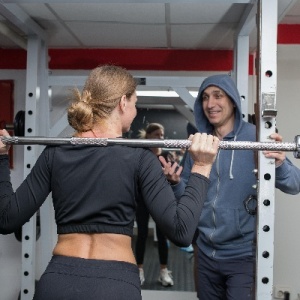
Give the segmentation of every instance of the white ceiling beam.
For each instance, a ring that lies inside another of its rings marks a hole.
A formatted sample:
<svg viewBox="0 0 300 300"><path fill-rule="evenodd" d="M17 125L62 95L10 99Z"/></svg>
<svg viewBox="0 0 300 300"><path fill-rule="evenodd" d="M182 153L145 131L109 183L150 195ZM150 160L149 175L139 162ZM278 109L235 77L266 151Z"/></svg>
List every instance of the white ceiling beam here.
<svg viewBox="0 0 300 300"><path fill-rule="evenodd" d="M256 23L257 5L257 1L255 0L251 0L249 4L248 4L246 8L236 31L236 36L241 36L241 35L245 36L249 36L251 33L256 27Z"/></svg>
<svg viewBox="0 0 300 300"><path fill-rule="evenodd" d="M159 105L162 103L165 105L183 105L186 103L179 97L161 97L143 96L138 96L138 99L137 106L146 105Z"/></svg>
<svg viewBox="0 0 300 300"><path fill-rule="evenodd" d="M181 76L133 76L136 78L142 78L145 83L143 86L154 87L194 87L199 88L202 82L206 77L186 76L187 77ZM65 75L67 76L57 75L50 75L48 80L49 86L83 86L87 76Z"/></svg>
<svg viewBox="0 0 300 300"><path fill-rule="evenodd" d="M48 80L49 87L50 86L78 86L76 87L84 86L84 84L87 78L87 76L69 75L64 76L56 75L51 75L50 73Z"/></svg>
<svg viewBox="0 0 300 300"><path fill-rule="evenodd" d="M11 41L22 48L26 50L27 48L27 40L23 37L17 34L9 28L3 23L0 23L0 33L2 34Z"/></svg>
<svg viewBox="0 0 300 300"><path fill-rule="evenodd" d="M184 117L195 127L196 127L195 118L194 114L193 113L189 108L184 105L174 105L174 107L176 110L177 111Z"/></svg>
<svg viewBox="0 0 300 300"><path fill-rule="evenodd" d="M48 38L46 33L43 28L42 28L26 13L16 4L14 3L10 3L4 4L5 3L0 3L0 14L8 21L15 25L16 27L27 35L36 35L42 40L47 43ZM7 1L5 2L9 2L11 1Z"/></svg>
<svg viewBox="0 0 300 300"><path fill-rule="evenodd" d="M189 92L187 88L181 87L172 87L173 89L180 97L186 104L191 110L194 110L194 107L195 99Z"/></svg>
<svg viewBox="0 0 300 300"><path fill-rule="evenodd" d="M236 36L249 36L256 27L257 4L257 0L251 0L247 6L242 17L238 27L236 31ZM278 9L278 24L292 8L297 2L299 0L282 0L279 2Z"/></svg>
<svg viewBox="0 0 300 300"><path fill-rule="evenodd" d="M296 0L280 0L280 3L278 0L278 24L285 16L292 8L298 1Z"/></svg>

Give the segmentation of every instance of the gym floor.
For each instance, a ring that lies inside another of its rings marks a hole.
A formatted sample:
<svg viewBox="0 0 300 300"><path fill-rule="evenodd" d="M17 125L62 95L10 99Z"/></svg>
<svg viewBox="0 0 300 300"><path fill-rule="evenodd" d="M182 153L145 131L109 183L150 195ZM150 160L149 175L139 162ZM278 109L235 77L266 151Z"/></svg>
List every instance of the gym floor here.
<svg viewBox="0 0 300 300"><path fill-rule="evenodd" d="M160 269L159 264L158 251L156 243L154 240L153 235L149 234L146 247L146 251L144 261L145 284L142 286L142 290L171 291L177 291L194 292L195 290L193 275L193 269L194 257L192 252L188 252L184 249L176 246L170 242L169 247L169 253L168 268L172 273L173 278L174 282L174 286L170 287L166 287L162 286L160 282L158 282L159 271ZM135 244L135 236L133 239L133 248Z"/></svg>

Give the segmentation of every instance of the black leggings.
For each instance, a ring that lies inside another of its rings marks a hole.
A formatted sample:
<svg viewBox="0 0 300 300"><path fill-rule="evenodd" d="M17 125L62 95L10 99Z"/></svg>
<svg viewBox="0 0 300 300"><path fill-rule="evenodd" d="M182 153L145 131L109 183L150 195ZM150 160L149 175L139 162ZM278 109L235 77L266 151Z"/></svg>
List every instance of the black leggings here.
<svg viewBox="0 0 300 300"><path fill-rule="evenodd" d="M140 281L138 273L138 269L136 265L126 262L86 259L62 256L53 256L51 260L37 285L33 300L117 300L142 300L141 294Z"/></svg>
<svg viewBox="0 0 300 300"><path fill-rule="evenodd" d="M136 213L137 231L137 238L135 248L135 253L137 264L139 265L143 264L147 238L148 236L148 225L150 216L147 208L141 199L138 204ZM168 243L167 239L156 225L156 232L158 243L159 260L161 265L167 265L168 261Z"/></svg>

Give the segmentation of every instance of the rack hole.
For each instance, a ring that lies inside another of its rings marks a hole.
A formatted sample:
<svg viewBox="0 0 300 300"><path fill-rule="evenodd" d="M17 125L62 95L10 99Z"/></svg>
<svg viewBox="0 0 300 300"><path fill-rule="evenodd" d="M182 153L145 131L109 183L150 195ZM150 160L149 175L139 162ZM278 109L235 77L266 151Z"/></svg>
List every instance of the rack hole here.
<svg viewBox="0 0 300 300"><path fill-rule="evenodd" d="M270 280L266 277L263 277L262 279L262 283L267 284L269 281Z"/></svg>
<svg viewBox="0 0 300 300"><path fill-rule="evenodd" d="M268 77L272 77L273 74L271 70L268 70L265 72L265 76Z"/></svg>
<svg viewBox="0 0 300 300"><path fill-rule="evenodd" d="M264 251L262 254L262 255L264 258L268 258L270 255L268 251Z"/></svg>
<svg viewBox="0 0 300 300"><path fill-rule="evenodd" d="M270 121L266 121L268 122L265 122L265 128L268 129L272 127L272 123Z"/></svg>

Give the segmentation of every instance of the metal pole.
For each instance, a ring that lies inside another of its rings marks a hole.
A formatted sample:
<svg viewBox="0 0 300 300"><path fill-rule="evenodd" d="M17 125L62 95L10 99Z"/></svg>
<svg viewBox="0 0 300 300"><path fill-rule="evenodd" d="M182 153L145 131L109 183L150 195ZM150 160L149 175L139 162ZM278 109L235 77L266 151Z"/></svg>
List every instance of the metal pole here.
<svg viewBox="0 0 300 300"><path fill-rule="evenodd" d="M68 138L46 137L21 137L14 136L10 137L0 137L0 138L4 144L19 145L68 145L66 144L75 145L93 145L102 146L121 145L133 147L143 147L182 148L189 148L191 144L191 140L183 140L167 139L163 140L159 139L158 140L140 139L131 139L117 138L113 139L107 138L80 138L74 137ZM296 136L295 142L286 143L274 142L261 142L239 141L220 141L219 146L220 149L231 150L255 150L262 151L260 150L279 151L298 151L299 147Z"/></svg>
<svg viewBox="0 0 300 300"><path fill-rule="evenodd" d="M276 129L276 116L277 112L276 107L277 73L277 46L278 0L258 0L258 10L257 14L258 28L258 41L257 64L258 68L257 73L257 88L258 110L257 115L258 137L258 141L266 141L271 133L274 133ZM258 213L257 217L256 246L256 265L255 288L255 300L271 300L273 292L273 274L274 252L274 239L275 191L275 164L274 160L266 159L262 153L258 153L258 178L257 201Z"/></svg>

